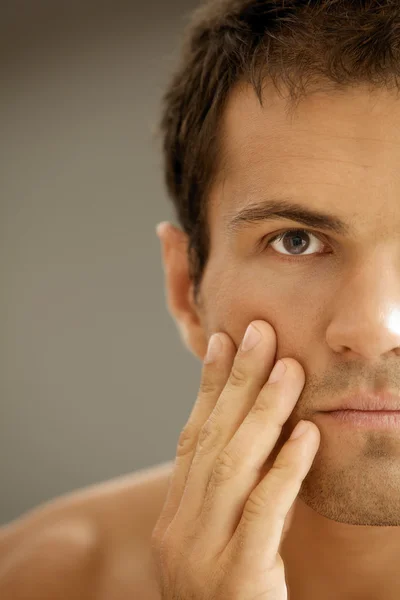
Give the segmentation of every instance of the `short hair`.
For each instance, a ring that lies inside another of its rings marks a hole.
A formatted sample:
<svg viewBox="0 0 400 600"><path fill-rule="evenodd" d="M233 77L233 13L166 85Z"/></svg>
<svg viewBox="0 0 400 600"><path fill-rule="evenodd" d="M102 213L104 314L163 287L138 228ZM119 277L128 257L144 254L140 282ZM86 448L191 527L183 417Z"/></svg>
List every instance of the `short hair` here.
<svg viewBox="0 0 400 600"><path fill-rule="evenodd" d="M295 107L301 99L316 90L347 89L358 85L399 90L398 79L400 60L400 3L396 0L210 0L200 6L192 15L184 35L180 60L163 96L160 128L163 150L165 181L179 224L189 238L188 253L190 277L194 285L195 302L199 302L200 287L209 255L210 234L206 216L208 195L219 171L221 117L229 94L235 85L242 82L252 85L262 106L264 83L271 81L279 93L282 85L288 90L288 105Z"/></svg>

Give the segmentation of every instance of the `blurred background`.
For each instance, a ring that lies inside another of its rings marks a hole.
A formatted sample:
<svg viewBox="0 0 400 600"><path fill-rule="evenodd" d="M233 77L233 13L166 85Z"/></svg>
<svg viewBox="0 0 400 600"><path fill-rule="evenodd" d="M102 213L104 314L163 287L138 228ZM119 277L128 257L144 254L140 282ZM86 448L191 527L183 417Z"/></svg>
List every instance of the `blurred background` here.
<svg viewBox="0 0 400 600"><path fill-rule="evenodd" d="M0 15L0 258L1 280L0 309L0 523L8 522L36 505L69 491L173 459L178 436L191 410L200 381L201 365L185 348L166 306L160 244L155 232L156 223L167 220L177 223L163 183L160 143L153 135L160 116L160 99L176 61L183 28L199 0L110 0L106 2L83 1L3 0Z"/></svg>

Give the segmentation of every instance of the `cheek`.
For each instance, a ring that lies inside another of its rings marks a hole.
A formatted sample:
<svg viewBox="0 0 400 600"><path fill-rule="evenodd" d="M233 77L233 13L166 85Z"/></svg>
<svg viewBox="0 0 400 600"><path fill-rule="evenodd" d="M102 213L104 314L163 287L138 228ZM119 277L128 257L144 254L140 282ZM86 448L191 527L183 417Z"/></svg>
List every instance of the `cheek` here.
<svg viewBox="0 0 400 600"><path fill-rule="evenodd" d="M321 301L321 286L317 286L317 290L314 295L309 288L294 283L292 278L284 278L267 281L236 269L231 272L226 270L208 282L207 297L207 321L211 332L219 330L228 333L238 347L240 345L244 332L251 321L258 319L267 321L275 330L277 337L277 356L290 355L295 356L303 346L309 347L311 337L315 332L316 322L315 318Z"/></svg>

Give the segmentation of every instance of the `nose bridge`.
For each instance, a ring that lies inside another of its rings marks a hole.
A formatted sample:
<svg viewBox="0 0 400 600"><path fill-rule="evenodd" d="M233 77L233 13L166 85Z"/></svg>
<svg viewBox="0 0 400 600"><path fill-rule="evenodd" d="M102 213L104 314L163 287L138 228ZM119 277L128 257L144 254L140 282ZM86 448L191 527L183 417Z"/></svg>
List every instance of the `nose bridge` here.
<svg viewBox="0 0 400 600"><path fill-rule="evenodd" d="M348 274L345 282L341 281L341 286L333 300L334 305L332 318L326 333L328 344L336 351L350 351L371 359L377 358L381 355L400 348L400 257L393 259L393 252L376 249L361 263L356 264Z"/></svg>

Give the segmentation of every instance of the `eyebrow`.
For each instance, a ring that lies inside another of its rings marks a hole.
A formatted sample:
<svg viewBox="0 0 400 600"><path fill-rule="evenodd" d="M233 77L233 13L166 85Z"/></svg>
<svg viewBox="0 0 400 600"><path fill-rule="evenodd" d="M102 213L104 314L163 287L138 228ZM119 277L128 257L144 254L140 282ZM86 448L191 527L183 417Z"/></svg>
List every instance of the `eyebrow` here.
<svg viewBox="0 0 400 600"><path fill-rule="evenodd" d="M336 216L330 213L314 211L294 202L291 198L280 198L278 199L269 199L262 202L252 204L242 209L228 222L226 227L228 234L234 235L244 228L266 221L277 219L289 219L310 227L324 229L342 235L350 234L351 229L345 222Z"/></svg>

